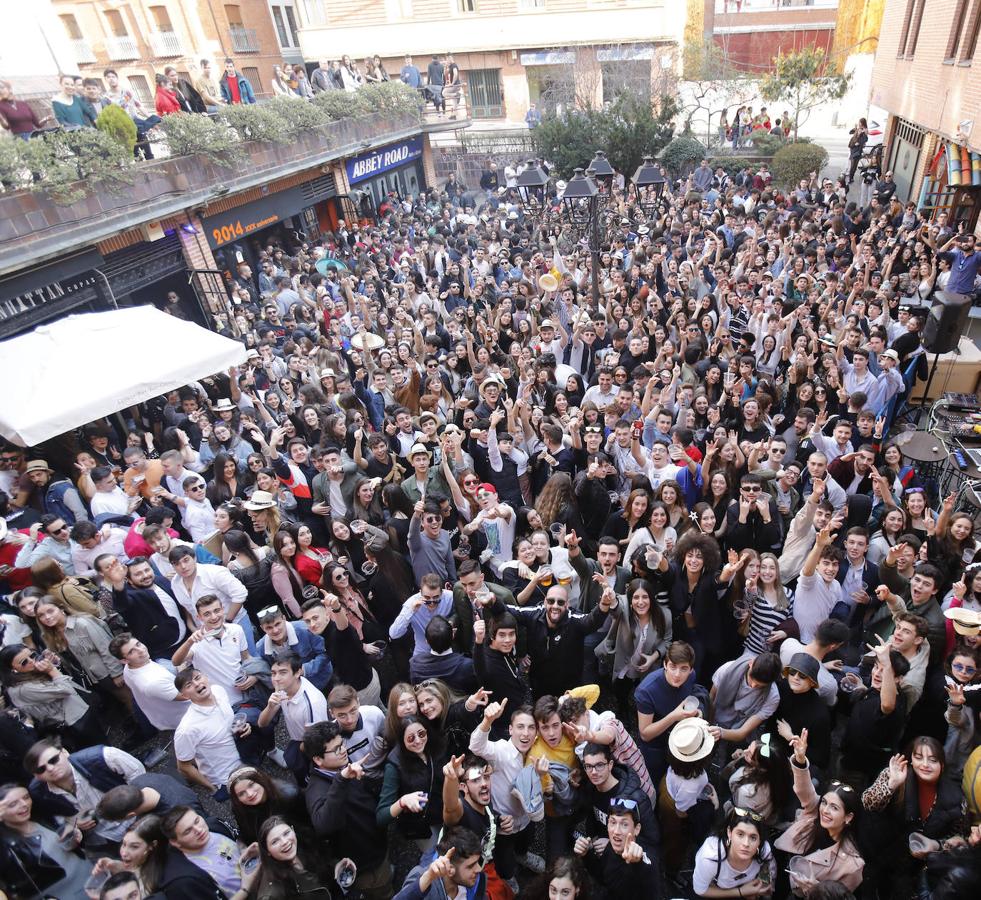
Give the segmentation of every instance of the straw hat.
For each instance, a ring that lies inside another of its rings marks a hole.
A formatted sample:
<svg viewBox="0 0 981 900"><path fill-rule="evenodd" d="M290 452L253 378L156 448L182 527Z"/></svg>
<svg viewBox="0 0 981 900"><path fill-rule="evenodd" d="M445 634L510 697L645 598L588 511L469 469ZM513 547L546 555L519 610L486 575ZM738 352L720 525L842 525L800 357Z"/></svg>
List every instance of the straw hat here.
<svg viewBox="0 0 981 900"><path fill-rule="evenodd" d="M421 443L414 443L406 457L411 460L411 458L419 454L425 454L428 458L429 454L429 451L426 446Z"/></svg>
<svg viewBox="0 0 981 900"><path fill-rule="evenodd" d="M351 344L354 349L371 351L379 349L386 344L383 338L374 334L365 332L356 334L351 339Z"/></svg>
<svg viewBox="0 0 981 900"><path fill-rule="evenodd" d="M981 630L981 614L973 610L960 607L950 608L944 612L945 617L951 620L955 631L959 634L965 636L976 636Z"/></svg>
<svg viewBox="0 0 981 900"><path fill-rule="evenodd" d="M698 716L679 721L670 732L668 742L670 751L677 759L687 762L692 762L705 758L713 752L715 740L709 731L707 722Z"/></svg>
<svg viewBox="0 0 981 900"><path fill-rule="evenodd" d="M242 504L245 509L254 511L272 508L276 506L276 502L272 494L265 491L258 490L253 493L251 498Z"/></svg>
<svg viewBox="0 0 981 900"><path fill-rule="evenodd" d="M227 398L219 398L216 404L213 405L213 410L217 412L232 411L237 407Z"/></svg>
<svg viewBox="0 0 981 900"><path fill-rule="evenodd" d="M25 471L26 475L34 471L45 471L51 473L55 471L49 467L46 461L38 459L28 462Z"/></svg>

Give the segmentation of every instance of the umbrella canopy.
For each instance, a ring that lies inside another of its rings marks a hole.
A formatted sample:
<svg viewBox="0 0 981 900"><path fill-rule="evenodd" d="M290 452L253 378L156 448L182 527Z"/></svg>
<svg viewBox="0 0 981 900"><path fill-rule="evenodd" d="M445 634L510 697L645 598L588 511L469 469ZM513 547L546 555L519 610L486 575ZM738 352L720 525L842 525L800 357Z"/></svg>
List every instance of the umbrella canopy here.
<svg viewBox="0 0 981 900"><path fill-rule="evenodd" d="M95 420L245 361L246 351L244 345L146 305L106 312L75 315L39 326L31 332L0 343L0 380L10 387L0 395L0 435L19 446L31 446Z"/></svg>

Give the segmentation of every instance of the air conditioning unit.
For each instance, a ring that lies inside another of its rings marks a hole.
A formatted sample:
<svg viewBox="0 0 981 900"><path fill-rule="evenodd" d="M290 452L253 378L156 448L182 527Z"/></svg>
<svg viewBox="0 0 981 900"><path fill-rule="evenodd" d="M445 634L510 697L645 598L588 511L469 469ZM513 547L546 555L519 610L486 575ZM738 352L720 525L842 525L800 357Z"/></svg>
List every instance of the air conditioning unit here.
<svg viewBox="0 0 981 900"><path fill-rule="evenodd" d="M143 234L143 239L148 242L153 242L162 239L165 235L163 227L157 222L150 222L141 226L141 230Z"/></svg>

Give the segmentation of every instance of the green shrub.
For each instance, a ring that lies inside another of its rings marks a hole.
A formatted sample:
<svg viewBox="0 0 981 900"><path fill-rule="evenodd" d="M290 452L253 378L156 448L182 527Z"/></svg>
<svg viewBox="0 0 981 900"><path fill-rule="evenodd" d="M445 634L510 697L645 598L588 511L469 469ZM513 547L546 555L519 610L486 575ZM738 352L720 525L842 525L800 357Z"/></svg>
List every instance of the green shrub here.
<svg viewBox="0 0 981 900"><path fill-rule="evenodd" d="M30 173L25 165L23 151L25 144L21 139L0 139L0 184L7 190L15 190L30 185Z"/></svg>
<svg viewBox="0 0 981 900"><path fill-rule="evenodd" d="M230 104L220 109L219 118L233 128L241 141L261 141L283 143L289 140L287 125L277 109L264 104Z"/></svg>
<svg viewBox="0 0 981 900"><path fill-rule="evenodd" d="M782 136L770 133L761 129L752 133L750 137L751 142L757 153L764 155L771 155L776 153L780 149L786 145L786 141Z"/></svg>
<svg viewBox="0 0 981 900"><path fill-rule="evenodd" d="M667 169L676 176L688 175L706 154L706 148L699 140L687 135L680 135L669 142L660 155L660 159Z"/></svg>
<svg viewBox="0 0 981 900"><path fill-rule="evenodd" d="M758 161L752 160L745 157L735 156L722 156L711 159L710 164L713 170L720 167L731 177L735 176L739 172L746 166L754 167L758 165Z"/></svg>
<svg viewBox="0 0 981 900"><path fill-rule="evenodd" d="M33 190L48 192L58 203L72 203L96 186L116 191L132 183L133 152L107 133L98 129L84 128L74 131L50 133L25 143L21 149L23 162L28 171L39 176L30 183Z"/></svg>
<svg viewBox="0 0 981 900"><path fill-rule="evenodd" d="M108 134L128 150L131 155L134 150L137 138L137 127L132 118L119 106L115 104L109 104L99 114L96 121L96 127Z"/></svg>
<svg viewBox="0 0 981 900"><path fill-rule="evenodd" d="M828 155L824 148L812 143L796 142L783 147L774 155L771 166L774 182L777 186L786 188L795 187L802 178L808 178L811 172L819 172L827 165Z"/></svg>
<svg viewBox="0 0 981 900"><path fill-rule="evenodd" d="M174 113L163 117L158 128L163 132L171 156L179 156L201 154L211 158L221 165L232 166L243 157L237 132L223 121L214 120L207 116L190 113Z"/></svg>
<svg viewBox="0 0 981 900"><path fill-rule="evenodd" d="M417 90L406 85L399 81L390 81L363 85L356 94L370 111L398 115L408 111L420 115L424 105L421 93Z"/></svg>
<svg viewBox="0 0 981 900"><path fill-rule="evenodd" d="M328 117L329 121L337 121L341 119L364 115L372 111L367 101L362 95L366 87L356 92L338 91L324 91L316 95L312 102L317 107Z"/></svg>
<svg viewBox="0 0 981 900"><path fill-rule="evenodd" d="M274 111L281 121L287 134L296 135L328 124L330 120L318 105L287 96L278 96L268 101L264 105Z"/></svg>

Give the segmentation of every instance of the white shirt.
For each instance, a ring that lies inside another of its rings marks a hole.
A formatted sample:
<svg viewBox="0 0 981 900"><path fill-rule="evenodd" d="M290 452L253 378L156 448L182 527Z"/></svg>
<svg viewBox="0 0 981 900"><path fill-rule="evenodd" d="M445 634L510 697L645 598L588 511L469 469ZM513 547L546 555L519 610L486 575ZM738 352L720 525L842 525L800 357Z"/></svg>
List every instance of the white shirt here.
<svg viewBox="0 0 981 900"><path fill-rule="evenodd" d="M175 731L173 744L176 760L184 762L194 761L204 777L217 787L225 785L232 772L243 765L230 729L234 714L226 692L219 686L212 686L214 705L191 704Z"/></svg>
<svg viewBox="0 0 981 900"><path fill-rule="evenodd" d="M723 890L730 890L750 883L758 877L761 869L761 863L754 857L747 868L742 873L733 868L727 860L724 845L720 838L713 835L706 839L697 852L692 880L694 891L698 896L704 896L709 887L714 885ZM770 870L770 884L776 883L776 866L772 850L768 842L763 849L764 863Z"/></svg>
<svg viewBox="0 0 981 900"><path fill-rule="evenodd" d="M176 729L191 703L179 698L179 694L174 685L174 674L158 663L151 661L145 665L135 668L125 665L123 672L123 680L130 689L137 705L154 727L162 731Z"/></svg>
<svg viewBox="0 0 981 900"><path fill-rule="evenodd" d="M221 686L227 694L231 703L236 703L242 701L242 694L235 686L235 681L241 674L242 653L248 651L248 647L243 629L235 623L226 623L219 636L209 635L202 640L191 645L187 658L196 668L207 676L212 683Z"/></svg>
<svg viewBox="0 0 981 900"><path fill-rule="evenodd" d="M794 619L798 624L801 643L808 643L812 640L819 624L828 618L835 605L843 599L842 587L835 579L828 585L816 571L813 575L800 575L795 595L794 610Z"/></svg>
<svg viewBox="0 0 981 900"><path fill-rule="evenodd" d="M323 693L304 677L300 678L300 687L296 694L280 705L286 729L292 741L301 741L306 727L311 724L328 720L329 716L327 702Z"/></svg>
<svg viewBox="0 0 981 900"><path fill-rule="evenodd" d="M102 539L93 549L87 549L76 543L72 542L71 547L71 553L76 575L95 577L94 560L105 553L114 556L122 562L129 558L124 547L124 543L127 533L125 529L119 527L106 525L100 532Z"/></svg>
<svg viewBox="0 0 981 900"><path fill-rule="evenodd" d="M110 492L96 491L90 502L91 511L93 516L109 513L116 515L129 515L129 497L118 485Z"/></svg>
<svg viewBox="0 0 981 900"><path fill-rule="evenodd" d="M215 510L209 500L198 501L190 498L186 498L186 505L182 508L181 519L182 523L190 534L194 542L202 543L216 531L215 518Z"/></svg>
<svg viewBox="0 0 981 900"><path fill-rule="evenodd" d="M195 578L190 590L185 586L183 578L175 573L171 581L172 590L177 601L190 615L197 626L201 625L195 606L196 601L201 597L208 594L214 594L220 599L227 613L230 606L244 603L248 595L246 587L227 569L219 565L197 563Z"/></svg>
<svg viewBox="0 0 981 900"><path fill-rule="evenodd" d="M587 389L583 398L583 402L592 401L601 412L614 401L619 391L619 387L615 385L611 385L609 391L604 393L598 384Z"/></svg>
<svg viewBox="0 0 981 900"><path fill-rule="evenodd" d="M169 561L167 554L162 554L154 552L148 559L164 579L171 580L175 577L176 573L175 569ZM177 539L171 538L171 549L177 546L185 546L193 548L191 543Z"/></svg>
<svg viewBox="0 0 981 900"><path fill-rule="evenodd" d="M511 790L514 780L525 764L524 756L510 740L489 740L489 733L478 727L472 733L469 744L469 750L492 764L494 770L491 779L491 792L494 811L501 815L512 815L516 832L520 831L530 822L530 818L519 801L512 795Z"/></svg>

